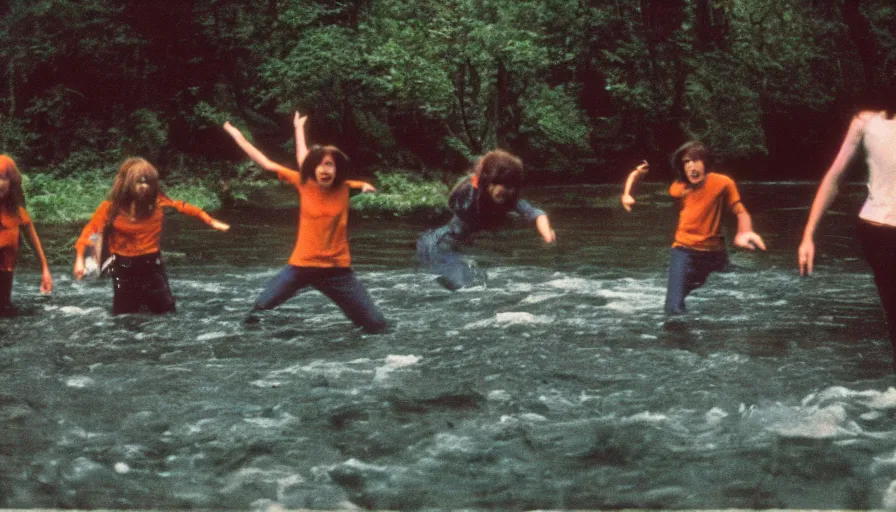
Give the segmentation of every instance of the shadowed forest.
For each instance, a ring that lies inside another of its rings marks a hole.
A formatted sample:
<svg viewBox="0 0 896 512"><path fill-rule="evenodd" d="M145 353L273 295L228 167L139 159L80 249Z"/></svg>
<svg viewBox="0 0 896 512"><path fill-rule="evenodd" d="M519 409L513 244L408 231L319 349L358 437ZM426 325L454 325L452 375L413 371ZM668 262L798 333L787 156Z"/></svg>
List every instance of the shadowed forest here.
<svg viewBox="0 0 896 512"><path fill-rule="evenodd" d="M29 171L64 178L116 166L125 155L141 154L172 174L185 173L202 178L251 178L254 172L219 127L225 119L252 133L259 147L289 163L292 111L308 113L310 140L343 146L362 168L461 172L473 157L499 145L522 156L533 180L616 182L641 158L660 161L685 140L698 137L711 145L741 180L817 179L834 156L851 114L870 101L896 93L896 10L890 0L330 0L10 0L4 3L0 34L0 147Z"/></svg>

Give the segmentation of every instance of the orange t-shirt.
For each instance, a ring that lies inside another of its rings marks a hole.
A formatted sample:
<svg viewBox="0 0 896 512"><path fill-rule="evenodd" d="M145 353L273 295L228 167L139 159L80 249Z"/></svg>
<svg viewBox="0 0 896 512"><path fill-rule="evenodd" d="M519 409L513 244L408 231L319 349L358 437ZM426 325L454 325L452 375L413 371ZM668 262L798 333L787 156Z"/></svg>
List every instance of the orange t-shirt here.
<svg viewBox="0 0 896 512"><path fill-rule="evenodd" d="M32 222L25 208L19 207L15 214L11 214L4 209L0 209L0 271L6 271L10 272L15 270L19 247L20 230L20 226L29 224Z"/></svg>
<svg viewBox="0 0 896 512"><path fill-rule="evenodd" d="M164 207L173 208L182 213L202 219L206 224L210 224L213 219L200 208L181 201L172 200L160 193L157 199L156 207L151 215L145 219L133 220L120 211L113 222L113 228L112 233L106 242L109 246L110 253L130 257L154 253L160 251L162 227L164 218ZM89 237L94 234L102 234L111 204L108 200L102 202L87 225L83 230L75 246L79 254L83 254L85 248L93 244Z"/></svg>
<svg viewBox="0 0 896 512"><path fill-rule="evenodd" d="M725 249L724 239L721 233L724 209L728 209L735 215L746 212L735 184L733 180L725 175L709 172L701 186L689 189L683 181L676 181L670 186L669 193L674 198L680 199L679 220L672 247L683 247L703 251L721 251Z"/></svg>
<svg viewBox="0 0 896 512"><path fill-rule="evenodd" d="M279 177L295 186L300 196L299 220L297 240L287 264L297 266L323 268L349 268L351 263L347 234L350 188L361 188L364 182L346 180L341 186L328 188L321 187L316 181L310 179L302 184L299 172L281 173Z"/></svg>

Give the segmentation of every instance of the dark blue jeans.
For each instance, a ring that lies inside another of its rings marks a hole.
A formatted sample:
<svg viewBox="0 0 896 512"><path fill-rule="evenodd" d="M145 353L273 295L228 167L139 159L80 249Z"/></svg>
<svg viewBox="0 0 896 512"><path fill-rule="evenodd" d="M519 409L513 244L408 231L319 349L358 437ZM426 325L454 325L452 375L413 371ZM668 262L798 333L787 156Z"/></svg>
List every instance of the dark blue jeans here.
<svg viewBox="0 0 896 512"><path fill-rule="evenodd" d="M271 280L256 300L254 306L254 310L266 310L275 308L308 286L315 288L332 300L355 325L371 333L382 333L388 329L388 324L371 299L362 283L357 278L351 268L318 268L287 265Z"/></svg>
<svg viewBox="0 0 896 512"><path fill-rule="evenodd" d="M447 289L451 291L470 286L477 280L484 280L484 275L481 271L477 272L454 248L455 244L446 226L438 229L425 232L417 242L417 252L419 261L429 271L438 275L437 281Z"/></svg>
<svg viewBox="0 0 896 512"><path fill-rule="evenodd" d="M701 251L680 247L673 247L670 251L670 260L669 277L664 311L668 314L680 314L685 312L684 300L689 293L703 285L711 272L723 271L727 269L728 260L726 251Z"/></svg>

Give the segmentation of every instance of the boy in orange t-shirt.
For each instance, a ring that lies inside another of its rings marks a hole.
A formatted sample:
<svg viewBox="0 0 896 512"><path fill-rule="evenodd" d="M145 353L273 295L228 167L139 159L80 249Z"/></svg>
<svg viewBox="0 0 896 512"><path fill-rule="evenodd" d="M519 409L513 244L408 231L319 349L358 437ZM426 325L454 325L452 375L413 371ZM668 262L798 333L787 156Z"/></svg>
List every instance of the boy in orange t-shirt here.
<svg viewBox="0 0 896 512"><path fill-rule="evenodd" d="M727 267L728 259L723 237L721 233L724 210L728 210L737 218L738 228L733 245L749 250L766 249L763 239L753 231L751 217L743 205L734 181L727 176L709 171L712 167L712 159L708 149L701 143L692 141L681 146L672 156L672 164L677 174L677 178L670 187L669 192L672 197L680 200L679 221L670 253L670 266L665 308L666 314L680 314L685 312L684 299L691 291L703 285L711 272L722 271ZM649 170L645 161L629 175L621 201L625 210L630 211L635 202L630 193L634 183Z"/></svg>

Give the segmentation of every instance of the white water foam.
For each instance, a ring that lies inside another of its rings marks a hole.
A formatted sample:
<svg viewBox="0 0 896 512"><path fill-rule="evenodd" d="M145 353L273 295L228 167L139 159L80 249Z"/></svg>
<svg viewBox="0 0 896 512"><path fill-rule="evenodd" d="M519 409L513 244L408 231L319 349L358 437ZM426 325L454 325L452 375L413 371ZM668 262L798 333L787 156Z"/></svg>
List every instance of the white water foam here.
<svg viewBox="0 0 896 512"><path fill-rule="evenodd" d="M74 376L66 380L66 386L74 388L83 388L92 387L95 383L94 379L86 376Z"/></svg>
<svg viewBox="0 0 896 512"><path fill-rule="evenodd" d="M504 312L495 314L494 319L487 319L473 322L464 326L463 329L476 329L494 327L504 328L515 325L528 325L549 324L554 322L554 316L536 315L526 312Z"/></svg>
<svg viewBox="0 0 896 512"><path fill-rule="evenodd" d="M883 392L874 390L855 391L841 386L832 386L816 393L812 393L804 398L799 406L790 406L778 403L767 407L758 407L742 408L742 415L758 422L766 431L783 437L846 440L860 438L887 439L894 437L894 432L874 432L864 429L859 422L879 418L882 411L896 408L896 388L890 388Z"/></svg>
<svg viewBox="0 0 896 512"><path fill-rule="evenodd" d="M384 360L384 365L376 368L374 380L379 381L384 380L389 374L398 369L415 365L423 358L415 355L388 355Z"/></svg>
<svg viewBox="0 0 896 512"><path fill-rule="evenodd" d="M231 335L230 333L219 331L214 332L204 333L196 337L196 341L208 341L216 339L224 338Z"/></svg>
<svg viewBox="0 0 896 512"><path fill-rule="evenodd" d="M103 311L103 308L97 307L82 308L74 306L63 306L58 308L60 312L66 315L73 316L83 316L100 313ZM49 307L46 309L50 310L57 309L54 307Z"/></svg>

